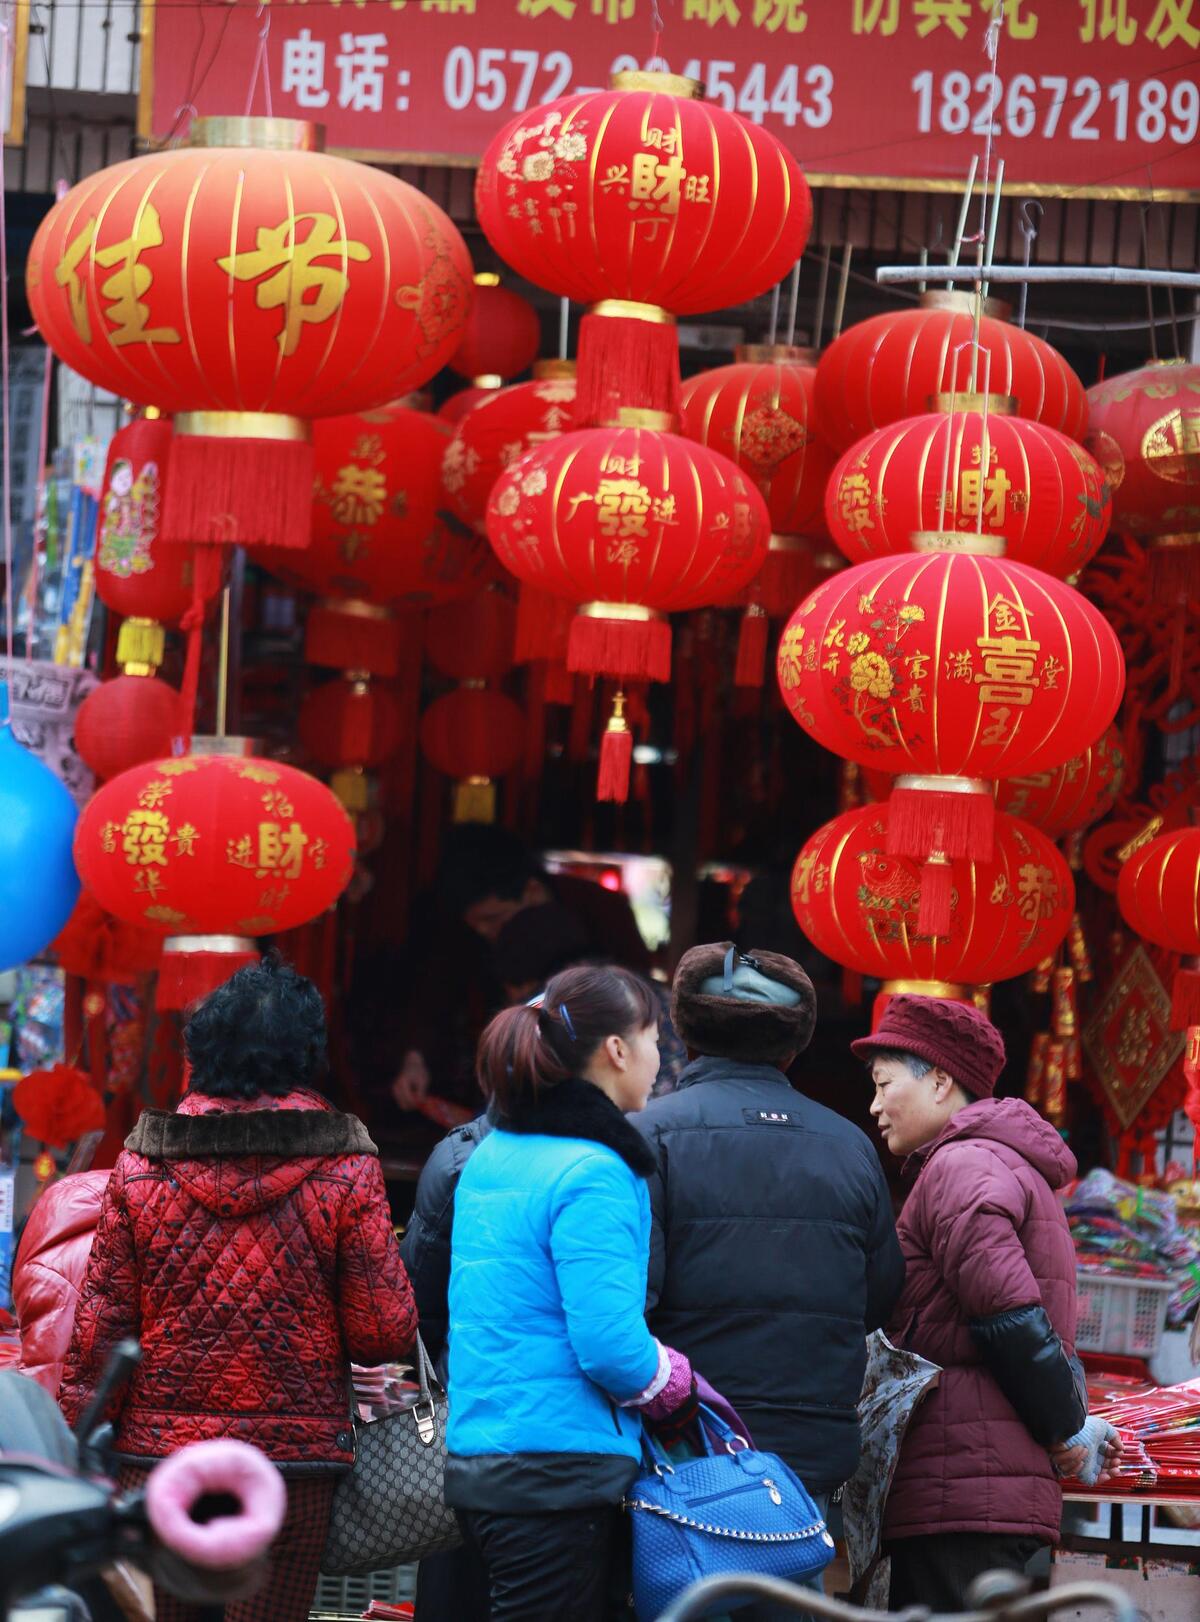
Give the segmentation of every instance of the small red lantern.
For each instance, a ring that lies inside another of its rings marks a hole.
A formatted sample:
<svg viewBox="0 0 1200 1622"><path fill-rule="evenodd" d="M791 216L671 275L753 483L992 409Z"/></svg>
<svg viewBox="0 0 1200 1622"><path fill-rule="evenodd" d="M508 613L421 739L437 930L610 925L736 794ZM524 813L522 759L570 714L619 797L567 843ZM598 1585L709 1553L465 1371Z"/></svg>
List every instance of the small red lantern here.
<svg viewBox="0 0 1200 1622"><path fill-rule="evenodd" d="M1021 975L1052 954L1068 931L1074 908L1074 887L1069 868L1056 847L1037 830L1002 813L997 814L993 855L989 861L958 859L949 862L951 900L947 933L935 937L919 928L923 872L918 861L888 853L888 805L870 805L841 814L820 828L802 848L793 870L791 892L796 921L818 950L854 971L883 979L885 992L900 989L894 982L906 981L905 989L940 996L969 996L969 988Z"/></svg>
<svg viewBox="0 0 1200 1622"><path fill-rule="evenodd" d="M1124 686L1124 662L1119 642L1105 618L1079 592L1039 571L988 556L932 551L909 553L856 565L821 585L792 616L781 639L777 661L781 691L795 719L820 743L860 765L902 774L893 796L888 832L896 850L907 855L988 856L993 805L989 781L1053 768L1099 737L1115 714Z"/></svg>
<svg viewBox="0 0 1200 1622"><path fill-rule="evenodd" d="M158 1005L180 1008L211 989L256 955L250 937L296 928L334 903L351 878L354 855L354 828L334 796L317 780L284 764L241 755L198 753L134 767L101 788L83 810L76 829L74 852L79 873L102 907L128 922L154 927L167 936ZM229 749L238 740L220 740Z"/></svg>
<svg viewBox="0 0 1200 1622"><path fill-rule="evenodd" d="M518 705L504 694L471 682L435 699L422 715L419 735L423 753L436 770L455 780L454 821L491 822L495 819L495 781L517 766L524 752L524 717Z"/></svg>
<svg viewBox="0 0 1200 1622"><path fill-rule="evenodd" d="M983 534L999 542L1004 556L1061 577L1078 573L1099 548L1109 528L1109 488L1095 460L1070 438L1047 425L1012 415L1013 400L991 396L984 414L982 396L958 395L941 396L938 411L901 419L859 440L840 458L829 479L825 507L830 533L851 562L910 550L914 532L940 532L946 549L952 549L956 533Z"/></svg>
<svg viewBox="0 0 1200 1622"><path fill-rule="evenodd" d="M500 284L499 276L492 272L479 272L474 275L475 297L459 343L447 362L451 370L472 380L477 388L494 387L526 370L535 359L541 340L541 325L537 312L525 298Z"/></svg>
<svg viewBox="0 0 1200 1622"><path fill-rule="evenodd" d="M811 222L811 195L799 167L778 138L712 103L697 99L698 85L691 80L655 71L613 75L612 89L575 94L520 114L494 137L477 172L476 204L481 226L501 257L529 281L562 297L597 306L580 324L580 423L611 419L616 405L672 410L677 406L678 364L673 317L740 304L777 283L803 253Z"/></svg>
<svg viewBox="0 0 1200 1622"><path fill-rule="evenodd" d="M996 808L1027 821L1053 839L1085 829L1109 813L1121 789L1126 764L1116 728L1110 726L1098 741L1063 764L1049 770L999 782L996 786Z"/></svg>
<svg viewBox="0 0 1200 1622"><path fill-rule="evenodd" d="M430 663L442 674L458 681L497 679L510 670L514 661L515 605L499 586L490 586L463 600L431 611L426 620L426 653Z"/></svg>
<svg viewBox="0 0 1200 1622"><path fill-rule="evenodd" d="M182 734L184 723L179 692L151 675L123 674L92 689L76 713L74 735L79 754L98 779L107 780L134 766L170 753L176 738Z"/></svg>
<svg viewBox="0 0 1200 1622"><path fill-rule="evenodd" d="M350 672L308 691L300 706L297 735L310 758L333 772L329 785L347 811L365 812L370 801L365 771L380 765L399 749L405 731L400 703L392 690L370 680L365 674Z"/></svg>
<svg viewBox="0 0 1200 1622"><path fill-rule="evenodd" d="M456 227L429 199L385 171L319 153L317 127L293 120L193 119L190 148L169 147L116 165L80 181L43 219L30 250L26 275L30 304L42 336L60 358L95 384L175 415L175 434L162 523L168 541L304 547L310 532L308 419L371 407L419 385L439 369L456 347L472 298L470 259Z"/></svg>
<svg viewBox="0 0 1200 1622"><path fill-rule="evenodd" d="M449 396L438 409L436 413L438 419L454 427L471 408L498 391L499 385L485 387L472 385Z"/></svg>
<svg viewBox="0 0 1200 1622"><path fill-rule="evenodd" d="M559 436L573 427L576 388L574 362L545 361L537 363L534 380L490 393L462 416L442 455L441 476L447 504L458 517L481 533L485 534L488 498L499 475L530 449Z"/></svg>
<svg viewBox="0 0 1200 1622"><path fill-rule="evenodd" d="M47 1069L30 1072L15 1085L12 1096L14 1110L31 1136L44 1144L64 1149L89 1132L101 1131L106 1123L103 1102L87 1075L78 1068L59 1063Z"/></svg>
<svg viewBox="0 0 1200 1622"><path fill-rule="evenodd" d="M1118 904L1125 921L1132 929L1156 945L1184 955L1187 960L1175 976L1172 1004L1172 1026L1177 1029L1200 1025L1200 913L1200 827L1187 827L1160 834L1128 857L1121 866L1117 889Z"/></svg>
<svg viewBox="0 0 1200 1622"><path fill-rule="evenodd" d="M876 429L930 409L933 397L950 390L976 388L1017 398L1017 413L1057 429L1081 440L1088 412L1082 383L1062 356L1044 341L998 317L1008 314L1007 305L986 300L977 335L982 349L972 381L973 354L968 348L975 334L974 296L964 292L935 291L923 294L918 307L884 313L851 326L823 353L817 370L816 401L820 430L839 454Z"/></svg>

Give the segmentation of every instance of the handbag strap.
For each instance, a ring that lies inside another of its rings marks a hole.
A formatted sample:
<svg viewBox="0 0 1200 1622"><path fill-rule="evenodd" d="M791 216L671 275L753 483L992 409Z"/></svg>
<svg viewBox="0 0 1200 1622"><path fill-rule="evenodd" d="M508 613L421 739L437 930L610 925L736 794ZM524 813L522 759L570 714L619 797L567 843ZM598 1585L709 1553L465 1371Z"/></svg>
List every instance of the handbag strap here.
<svg viewBox="0 0 1200 1622"><path fill-rule="evenodd" d="M707 1404L699 1403L700 1422L698 1426L701 1440L706 1456L714 1456L717 1451L713 1446L712 1437L714 1433L726 1453L733 1454L745 1450L746 1440L740 1436ZM674 1467L643 1418L642 1429L643 1454L645 1461L657 1475L674 1474Z"/></svg>

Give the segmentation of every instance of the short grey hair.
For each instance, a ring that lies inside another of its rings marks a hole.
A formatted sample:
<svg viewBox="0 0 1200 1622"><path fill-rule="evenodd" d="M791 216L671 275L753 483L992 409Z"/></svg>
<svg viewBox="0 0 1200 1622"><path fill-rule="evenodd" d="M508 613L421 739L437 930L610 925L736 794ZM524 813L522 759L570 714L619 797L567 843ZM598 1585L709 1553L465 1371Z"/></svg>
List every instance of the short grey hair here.
<svg viewBox="0 0 1200 1622"><path fill-rule="evenodd" d="M915 1054L902 1050L879 1049L872 1054L867 1068L872 1070L875 1060L893 1060L903 1064L908 1068L913 1079L920 1079L931 1071L934 1067L930 1062Z"/></svg>

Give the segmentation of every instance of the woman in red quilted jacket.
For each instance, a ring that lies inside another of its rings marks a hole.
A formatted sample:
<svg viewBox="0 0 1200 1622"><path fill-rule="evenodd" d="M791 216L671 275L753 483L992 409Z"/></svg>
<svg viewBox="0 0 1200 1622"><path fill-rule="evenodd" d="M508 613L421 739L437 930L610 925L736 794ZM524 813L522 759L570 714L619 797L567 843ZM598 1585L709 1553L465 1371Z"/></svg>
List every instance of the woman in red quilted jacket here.
<svg viewBox="0 0 1200 1622"><path fill-rule="evenodd" d="M108 1184L78 1307L59 1398L69 1422L77 1422L116 1342L130 1334L142 1341L143 1357L115 1415L115 1447L127 1482L139 1480L154 1462L192 1441L229 1436L258 1446L289 1478L289 1509L267 1580L256 1598L226 1607L227 1622L301 1622L313 1599L336 1476L354 1460L348 1401L349 1362L373 1365L405 1357L414 1345L417 1312L391 1224L377 1150L359 1119L336 1112L311 1086L325 1060L325 1016L317 988L285 966L271 960L242 970L194 1010L184 1031L191 1083L176 1112L145 1110L127 1141ZM158 1622L184 1622L199 1613L156 1590Z"/></svg>

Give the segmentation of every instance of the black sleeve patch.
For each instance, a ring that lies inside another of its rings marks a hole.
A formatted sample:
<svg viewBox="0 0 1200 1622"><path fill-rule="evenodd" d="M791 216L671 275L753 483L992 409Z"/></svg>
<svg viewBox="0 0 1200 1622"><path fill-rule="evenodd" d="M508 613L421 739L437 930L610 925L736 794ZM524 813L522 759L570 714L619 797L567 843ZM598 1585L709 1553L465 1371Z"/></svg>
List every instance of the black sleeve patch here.
<svg viewBox="0 0 1200 1622"><path fill-rule="evenodd" d="M800 1112L792 1111L757 1110L747 1108L742 1111L744 1120L749 1125L762 1125L803 1128L803 1121Z"/></svg>

